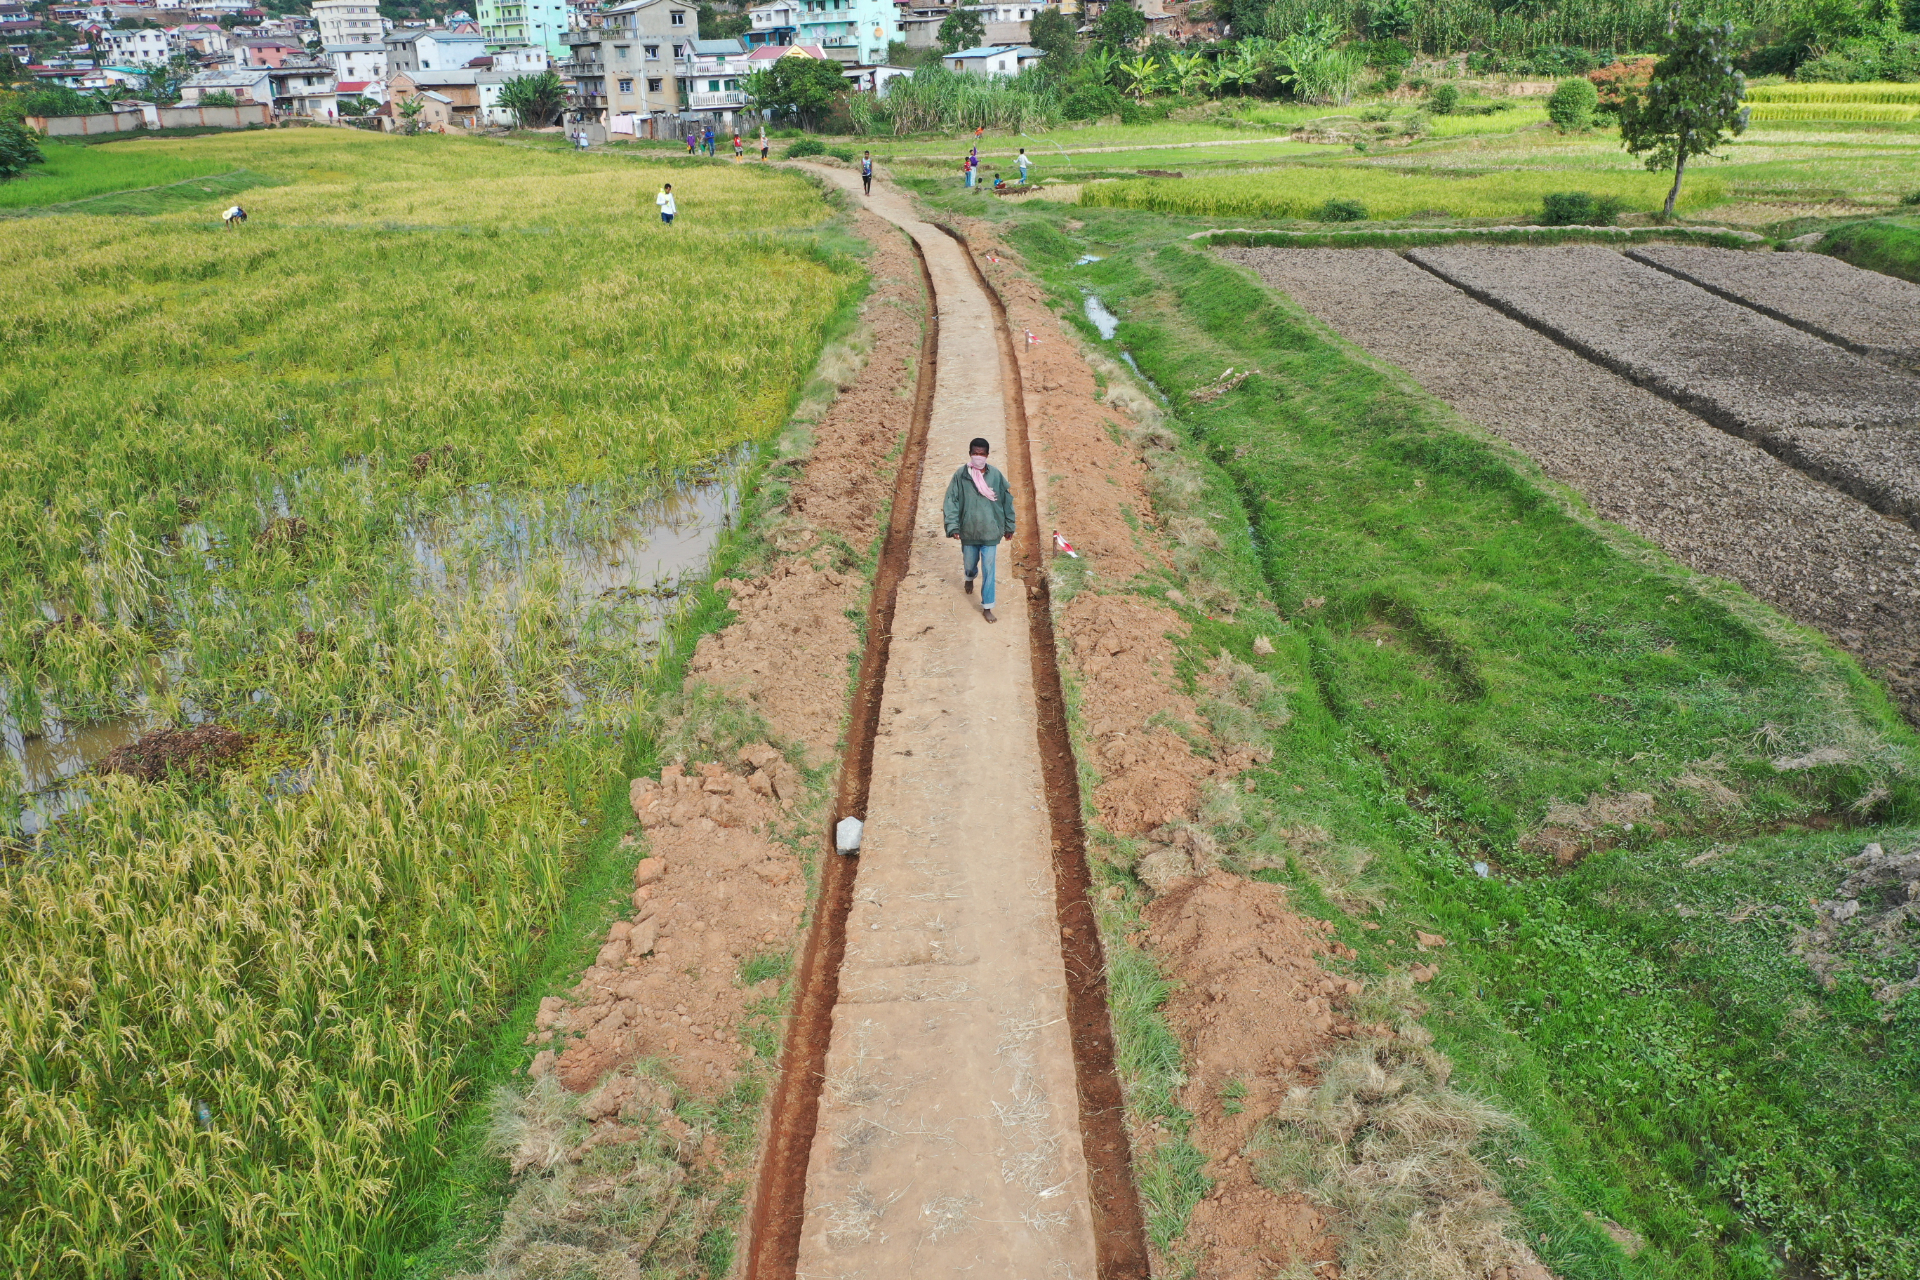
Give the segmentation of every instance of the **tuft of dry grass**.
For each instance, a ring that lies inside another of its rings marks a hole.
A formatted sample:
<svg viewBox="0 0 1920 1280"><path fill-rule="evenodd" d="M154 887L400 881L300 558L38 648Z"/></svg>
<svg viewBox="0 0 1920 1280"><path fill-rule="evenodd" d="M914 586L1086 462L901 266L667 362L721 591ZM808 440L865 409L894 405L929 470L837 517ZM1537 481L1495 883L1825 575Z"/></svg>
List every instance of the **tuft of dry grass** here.
<svg viewBox="0 0 1920 1280"><path fill-rule="evenodd" d="M1259 1178L1277 1192L1303 1192L1338 1218L1343 1234L1341 1264L1347 1273L1377 1280L1480 1280L1496 1267L1538 1265L1531 1251L1511 1237L1513 1215L1474 1149L1483 1137L1516 1123L1503 1112L1450 1086L1451 1065L1410 1018L1402 1035L1352 1044L1320 1062L1320 1084L1294 1088L1257 1134L1251 1150Z"/></svg>

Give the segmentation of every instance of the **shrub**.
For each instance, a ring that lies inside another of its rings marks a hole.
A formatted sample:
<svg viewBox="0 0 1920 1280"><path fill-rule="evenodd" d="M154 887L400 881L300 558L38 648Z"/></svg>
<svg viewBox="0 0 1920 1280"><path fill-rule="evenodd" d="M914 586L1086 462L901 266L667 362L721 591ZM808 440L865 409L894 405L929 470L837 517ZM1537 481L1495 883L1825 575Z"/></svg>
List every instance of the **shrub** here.
<svg viewBox="0 0 1920 1280"><path fill-rule="evenodd" d="M233 93L223 90L218 90L204 94L200 99L200 106L229 107L238 106L238 100Z"/></svg>
<svg viewBox="0 0 1920 1280"><path fill-rule="evenodd" d="M1920 206L1920 189L1902 197L1900 201L1901 205L1906 206Z"/></svg>
<svg viewBox="0 0 1920 1280"><path fill-rule="evenodd" d="M1598 102L1598 91L1590 81L1581 78L1563 80L1548 98L1547 109L1549 118L1562 133L1582 132L1590 128L1593 114Z"/></svg>
<svg viewBox="0 0 1920 1280"><path fill-rule="evenodd" d="M1612 226L1625 207L1625 203L1615 196L1596 196L1584 190L1548 194L1543 197L1543 211L1539 221L1543 226Z"/></svg>
<svg viewBox="0 0 1920 1280"><path fill-rule="evenodd" d="M1335 197L1328 200L1319 207L1314 216L1315 220L1322 222L1352 222L1366 220L1368 216L1366 206L1357 200Z"/></svg>
<svg viewBox="0 0 1920 1280"><path fill-rule="evenodd" d="M1616 112L1628 92L1645 89L1650 81L1653 68L1658 60L1651 56L1616 62L1587 74L1586 79L1595 86L1598 96L1598 109L1607 112Z"/></svg>
<svg viewBox="0 0 1920 1280"><path fill-rule="evenodd" d="M1119 113L1125 101L1119 91L1108 85L1088 85L1075 89L1067 94L1062 102L1062 116L1069 120L1092 120Z"/></svg>
<svg viewBox="0 0 1920 1280"><path fill-rule="evenodd" d="M789 159L826 154L826 147L817 138L802 137L788 146L783 157Z"/></svg>
<svg viewBox="0 0 1920 1280"><path fill-rule="evenodd" d="M1429 110L1435 115L1450 115L1458 108L1461 95L1458 86L1450 83L1443 83L1433 89L1429 99Z"/></svg>
<svg viewBox="0 0 1920 1280"><path fill-rule="evenodd" d="M826 154L852 164L856 158L854 151L850 147L838 146L826 149Z"/></svg>

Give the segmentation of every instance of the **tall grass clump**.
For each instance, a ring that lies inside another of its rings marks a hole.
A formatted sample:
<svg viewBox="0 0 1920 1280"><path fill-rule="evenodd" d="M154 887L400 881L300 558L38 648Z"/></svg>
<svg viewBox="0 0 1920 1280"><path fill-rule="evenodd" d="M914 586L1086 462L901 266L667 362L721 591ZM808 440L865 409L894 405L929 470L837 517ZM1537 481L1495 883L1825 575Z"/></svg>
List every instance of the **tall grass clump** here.
<svg viewBox="0 0 1920 1280"><path fill-rule="evenodd" d="M1057 89L1031 73L1006 78L986 77L954 72L935 62L918 67L911 76L889 81L886 99L870 114L874 128L887 121L895 135L988 128L1012 131L1048 129L1060 120L1060 101Z"/></svg>
<svg viewBox="0 0 1920 1280"><path fill-rule="evenodd" d="M1497 0L1423 0L1419 3L1357 4L1349 0L1278 0L1265 10L1268 31L1295 31L1326 22L1355 36L1395 37L1417 51L1439 54L1478 50L1520 55L1555 46L1608 51L1633 51L1654 47L1666 31L1670 5L1657 0L1587 0L1579 4L1520 6ZM1715 10L1742 27L1769 27L1793 15L1789 0L1731 0Z"/></svg>
<svg viewBox="0 0 1920 1280"><path fill-rule="evenodd" d="M1920 84L1870 83L1794 83L1750 86L1745 99L1755 104L1812 103L1894 104L1920 105Z"/></svg>
<svg viewBox="0 0 1920 1280"><path fill-rule="evenodd" d="M1803 101L1757 103L1750 108L1750 119L1758 122L1781 121L1843 121L1904 123L1920 118L1920 105L1908 105L1840 100Z"/></svg>
<svg viewBox="0 0 1920 1280"><path fill-rule="evenodd" d="M674 480L775 430L858 277L793 231L825 216L816 192L789 174L675 170L680 226L647 218L662 169L464 141L317 130L100 147L266 173L246 228L228 232L205 210L154 218L44 217L0 223L0 689L10 726L28 735L119 717L144 728L217 722L252 743L236 760L152 782L88 775L70 781L91 803L31 834L18 767L0 786L0 1273L27 1276L363 1277L408 1244L479 1045L540 956L594 813L633 747L657 653L649 639L681 587L675 580L603 590L602 566L649 556L640 534L675 498Z"/></svg>

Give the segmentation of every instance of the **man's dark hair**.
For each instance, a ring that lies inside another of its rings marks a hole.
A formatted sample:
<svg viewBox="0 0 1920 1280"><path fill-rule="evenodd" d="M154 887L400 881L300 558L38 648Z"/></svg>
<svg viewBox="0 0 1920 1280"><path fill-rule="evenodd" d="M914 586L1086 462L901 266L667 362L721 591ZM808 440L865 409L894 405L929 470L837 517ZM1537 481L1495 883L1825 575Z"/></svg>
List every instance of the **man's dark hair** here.
<svg viewBox="0 0 1920 1280"><path fill-rule="evenodd" d="M969 454L977 453L984 454L990 453L990 446L988 441L984 438L975 437L969 444Z"/></svg>

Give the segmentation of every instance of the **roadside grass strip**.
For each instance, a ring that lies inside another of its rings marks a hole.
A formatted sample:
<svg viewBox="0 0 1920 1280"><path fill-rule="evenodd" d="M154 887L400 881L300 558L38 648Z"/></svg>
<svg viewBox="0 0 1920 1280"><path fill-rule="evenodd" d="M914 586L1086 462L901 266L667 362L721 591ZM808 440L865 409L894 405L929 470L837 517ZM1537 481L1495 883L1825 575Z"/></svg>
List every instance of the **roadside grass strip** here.
<svg viewBox="0 0 1920 1280"><path fill-rule="evenodd" d="M796 176L719 170L684 180L695 225L665 229L650 214L662 169L445 139L314 130L129 144L141 155L190 156L271 176L246 227L225 230L199 210L151 218L63 217L0 224L0 689L10 724L28 735L122 719L134 729L209 724L236 734L240 755L147 782L94 770L65 780L87 803L35 833L22 825L29 785L9 752L0 817L0 1271L23 1276L366 1276L419 1241L443 1211L434 1183L499 1026L533 977L571 964L623 870L603 823L619 819L632 767L645 761L647 702L676 661L672 635L725 614L693 563L603 593L581 577L620 564L638 530L724 480L751 488L753 447L780 428L822 343L861 291L858 267L815 235L828 209Z"/></svg>
<svg viewBox="0 0 1920 1280"><path fill-rule="evenodd" d="M1186 215L1312 218L1330 199L1358 200L1369 218L1387 220L1421 217L1484 218L1517 216L1537 212L1546 194L1574 189L1620 198L1636 208L1653 208L1663 199L1672 180L1654 174L1626 171L1596 171L1573 174L1515 170L1450 177L1355 166L1294 166L1254 174L1175 181L1151 179L1086 186L1079 199L1083 206L1141 209ZM1725 200L1726 184L1714 175L1702 175L1687 184L1678 207L1684 210L1705 208Z"/></svg>
<svg viewBox="0 0 1920 1280"><path fill-rule="evenodd" d="M1181 606L1193 629L1183 652L1194 676L1223 649L1286 688L1292 719L1270 729L1274 752L1238 825L1220 837L1295 891L1295 906L1336 921L1361 973L1384 985L1416 961L1438 961L1425 1020L1458 1066L1455 1084L1514 1113L1523 1123L1483 1139L1476 1152L1503 1180L1543 1261L1560 1277L1765 1278L1786 1258L1822 1274L1895 1278L1920 1267L1920 1125L1905 1104L1918 1065L1912 940L1854 942L1851 966L1817 972L1796 951L1866 842L1910 850L1920 809L1916 741L1883 692L1832 647L1723 583L1687 573L1636 539L1590 517L1577 499L1278 297L1150 219L1095 214L1070 238L1044 209L1020 209L1010 233L1073 316L1086 286L1122 317L1117 337L1156 389L1196 460L1222 482L1207 495L1222 549L1200 572L1240 580L1249 561L1280 616L1268 655L1253 645L1260 616L1240 622ZM1194 401L1228 366L1260 371L1223 394ZM1413 928L1445 935L1444 950L1415 955ZM1067 273L1082 251L1105 256Z"/></svg>
<svg viewBox="0 0 1920 1280"><path fill-rule="evenodd" d="M1888 220L1845 224L1829 232L1818 244L1819 251L1839 258L1861 268L1894 276L1920 285L1920 223Z"/></svg>

